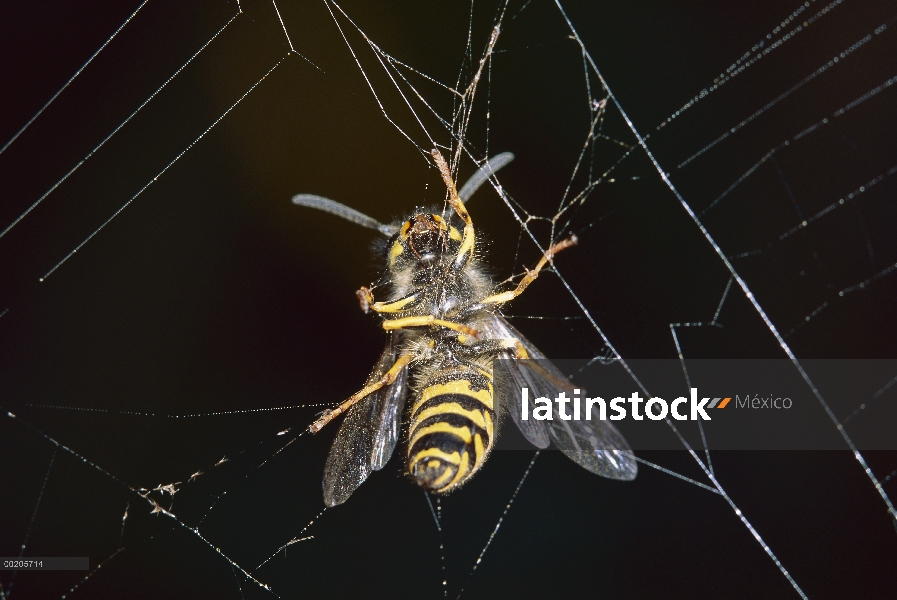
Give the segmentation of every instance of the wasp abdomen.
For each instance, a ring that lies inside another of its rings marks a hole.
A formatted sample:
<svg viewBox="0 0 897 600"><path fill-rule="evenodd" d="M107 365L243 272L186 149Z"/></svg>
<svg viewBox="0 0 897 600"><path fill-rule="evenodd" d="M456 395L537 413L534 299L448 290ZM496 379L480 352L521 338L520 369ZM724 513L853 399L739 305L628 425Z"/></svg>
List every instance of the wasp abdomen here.
<svg viewBox="0 0 897 600"><path fill-rule="evenodd" d="M483 463L491 448L494 439L495 419L491 375L481 370L470 367L459 366L456 370L441 373L428 381L412 409L408 449L408 471L417 484L430 491L447 492L466 481Z"/></svg>

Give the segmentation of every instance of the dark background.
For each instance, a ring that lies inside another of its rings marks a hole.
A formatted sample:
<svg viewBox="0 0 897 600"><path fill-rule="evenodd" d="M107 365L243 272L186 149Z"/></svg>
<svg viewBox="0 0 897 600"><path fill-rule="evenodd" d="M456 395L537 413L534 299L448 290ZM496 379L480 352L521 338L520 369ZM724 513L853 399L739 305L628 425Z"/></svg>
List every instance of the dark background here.
<svg viewBox="0 0 897 600"><path fill-rule="evenodd" d="M413 141L386 120L324 3L279 3L297 55L290 55L209 133L44 283L40 279L179 154L290 50L271 3L250 2L225 31L101 150L0 240L0 347L0 407L17 415L0 420L0 554L34 556L90 556L92 566L113 555L97 574L19 572L12 586L13 597L271 597L212 550L215 546L284 597L439 596L490 597L795 597L795 592L724 498L646 466L632 484L595 478L553 450L540 454L476 572L470 571L534 454L496 451L469 486L442 501L442 532L438 532L423 494L404 479L399 458L299 535L321 509L320 474L335 428L278 450L313 419L320 406L346 398L364 381L384 342L375 320L359 312L353 291L374 278L370 231L289 203L295 192L316 193L340 200L383 221L444 196L438 176L418 150L431 147L359 34L341 15L338 20L388 113ZM893 3L856 1L843 4L662 128L656 128L797 8L776 3L570 3L564 8L617 98L685 199L699 213L772 148L897 74ZM895 358L894 275L872 278L897 261L894 175L887 177L799 234L780 241L780 234L897 165L892 87L776 154L701 219L727 256L751 254L732 263L800 358ZM730 275L642 150L635 149L595 190L571 218L582 243L558 259L559 270L611 343L625 358L675 358L669 324L711 321ZM895 522L856 460L846 452L717 452L711 456L717 477L735 503L809 597L886 597L894 595ZM554 4L511 2L488 80L481 83L467 139L476 156L512 150L518 158L500 174L503 187L532 216L555 214L588 131L589 115L582 55ZM235 3L153 0L0 158L0 224L4 229L104 138L237 12ZM33 3L5 11L0 29L0 140L9 140L137 7L136 3L97 2L88 6ZM448 86L471 67L464 59L470 5L410 2L340 4L374 44ZM602 352L604 342L556 277L546 275L508 310L515 324L550 357L588 359ZM688 358L783 358L783 351L737 285L732 287L715 326L676 329ZM519 272L540 256L496 193L484 188L469 205L499 280ZM685 168L675 166L883 23L889 28ZM896 387L878 398L828 398L840 419L865 406L846 430L876 416L875 403L893 402ZM171 509L184 526L158 514L133 490L182 481ZM478 61L497 12L495 3L474 4L471 49ZM642 453L641 457L686 476L707 481L685 451ZM453 96L436 84L408 75L439 116L450 118ZM622 158L628 148L602 138L588 157L598 175ZM611 102L602 132L630 147L636 140ZM895 452L865 455L879 479L897 469ZM291 538L313 535L259 569L254 568ZM449 144L448 134L430 116L425 122L437 142ZM546 222L530 222L543 245L550 235ZM795 24L825 6L813 1ZM606 96L592 76L592 97ZM460 180L474 171L464 160ZM1 572L5 591L13 573Z"/></svg>

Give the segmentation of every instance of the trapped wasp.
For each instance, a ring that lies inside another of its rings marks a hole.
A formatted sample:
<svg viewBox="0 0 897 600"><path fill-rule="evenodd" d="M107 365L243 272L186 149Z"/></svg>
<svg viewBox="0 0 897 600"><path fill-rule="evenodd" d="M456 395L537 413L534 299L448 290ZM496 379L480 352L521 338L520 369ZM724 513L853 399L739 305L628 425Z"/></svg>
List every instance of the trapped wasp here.
<svg viewBox="0 0 897 600"><path fill-rule="evenodd" d="M440 214L418 210L408 218L387 225L342 204L320 196L300 193L292 198L294 204L322 210L377 231L387 238L382 252L386 264L381 282L388 287L387 300L376 301L371 288L362 287L357 293L362 310L379 314L387 337L385 349L363 388L338 406L323 413L308 429L315 434L332 420L346 412L326 462L323 483L326 506L342 505L373 471L382 469L390 458L401 435L403 418L408 419L406 461L409 478L427 491L445 493L459 488L482 466L494 444L502 411L508 412L529 442L542 449L552 442L571 459L589 471L612 479L631 480L637 475L637 463L623 436L608 421L520 420L523 386L539 397L558 389L574 392L571 382L501 315L500 307L520 295L557 253L577 243L575 235L550 246L536 266L527 272L514 289L500 291L485 271L473 222L464 204L478 187L515 157L508 152L489 159L458 192L445 159L436 148L430 152L447 189L447 202L452 210ZM496 394L492 367L498 358L509 365L508 396ZM411 407L404 406L410 394Z"/></svg>

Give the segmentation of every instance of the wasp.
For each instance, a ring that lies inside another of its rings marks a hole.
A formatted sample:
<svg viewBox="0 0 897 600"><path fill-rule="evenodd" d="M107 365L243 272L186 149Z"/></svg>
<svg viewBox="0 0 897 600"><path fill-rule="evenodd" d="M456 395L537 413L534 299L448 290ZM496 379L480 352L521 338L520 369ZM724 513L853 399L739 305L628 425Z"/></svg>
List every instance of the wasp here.
<svg viewBox="0 0 897 600"><path fill-rule="evenodd" d="M293 204L322 210L379 232L383 236L382 257L386 264L380 282L389 289L384 300L376 301L372 288L362 287L357 294L362 311L378 313L387 334L385 348L363 388L339 405L323 413L307 430L316 433L341 414L346 414L327 459L322 482L326 506L342 505L373 471L382 469L393 453L402 431L402 419L407 418L406 472L415 483L429 492L447 493L464 484L480 469L494 444L502 411L509 413L528 441L542 449L552 442L570 458L594 474L627 481L635 478L638 466L623 436L607 421L562 420L556 413L551 420L521 420L522 387L541 397L557 390L579 393L557 367L502 316L500 308L524 292L557 253L577 243L575 235L550 246L536 266L525 274L514 289L499 290L484 268L482 249L465 201L500 168L515 158L508 152L487 160L458 193L449 166L438 149L430 152L447 190L447 205L442 214L418 208L410 217L387 225L334 200L310 194L294 195ZM509 367L508 395L496 394L492 367L499 358Z"/></svg>

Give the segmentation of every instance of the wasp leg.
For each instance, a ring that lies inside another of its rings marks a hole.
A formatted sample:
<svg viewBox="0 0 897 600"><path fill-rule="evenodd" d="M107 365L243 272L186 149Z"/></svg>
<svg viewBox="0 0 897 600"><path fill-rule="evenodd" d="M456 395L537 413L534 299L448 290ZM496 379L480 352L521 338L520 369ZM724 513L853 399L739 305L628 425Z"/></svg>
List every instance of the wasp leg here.
<svg viewBox="0 0 897 600"><path fill-rule="evenodd" d="M458 254L453 264L456 269L464 266L473 255L475 243L475 232L471 217L458 194L448 165L439 150L434 148L431 152L449 193L449 202L457 214L465 224L464 230Z"/></svg>
<svg viewBox="0 0 897 600"><path fill-rule="evenodd" d="M528 270L524 277L519 283L516 289L504 292L490 296L484 299L480 304L495 304L507 302L519 296L538 276L542 268L559 252L578 243L578 239L575 235L571 235L570 237L551 246L533 270Z"/></svg>
<svg viewBox="0 0 897 600"><path fill-rule="evenodd" d="M382 327L387 331L411 327L437 325L460 333L475 338L478 336L479 332L475 329L462 324L437 318L433 315L426 315L424 316L414 316L397 319L387 320L383 322Z"/></svg>
<svg viewBox="0 0 897 600"><path fill-rule="evenodd" d="M397 312L405 308L419 298L421 294L420 290L414 292L396 300L385 302L375 302L372 291L368 288L363 286L356 293L360 305L365 314L372 310L379 313L390 313Z"/></svg>
<svg viewBox="0 0 897 600"><path fill-rule="evenodd" d="M529 354L521 342L516 338L497 338L471 344L468 347L470 351L478 354L489 355L496 355L507 350L514 350L513 358L519 360L526 360L530 358ZM464 338L463 334L458 334L458 341L463 344L468 341Z"/></svg>
<svg viewBox="0 0 897 600"><path fill-rule="evenodd" d="M314 434L319 431L332 420L372 393L380 389L385 386L393 383L402 369L406 368L412 359L412 355L408 353L401 355L391 368L377 381L365 387L335 408L327 411L317 420L313 424L309 426L308 431Z"/></svg>
<svg viewBox="0 0 897 600"><path fill-rule="evenodd" d="M520 360L525 360L530 358L523 344L516 338L505 339L497 340L501 346L506 349L514 349L515 353L514 358Z"/></svg>

